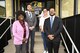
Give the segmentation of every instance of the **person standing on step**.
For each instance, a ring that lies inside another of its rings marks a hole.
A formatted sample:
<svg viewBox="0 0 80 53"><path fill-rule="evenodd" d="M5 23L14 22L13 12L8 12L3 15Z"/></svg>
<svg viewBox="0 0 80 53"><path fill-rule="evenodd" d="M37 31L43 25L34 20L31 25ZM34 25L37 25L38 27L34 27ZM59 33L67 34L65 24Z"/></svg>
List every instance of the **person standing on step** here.
<svg viewBox="0 0 80 53"><path fill-rule="evenodd" d="M16 50L16 52L14 53L26 53L26 45L28 41L29 36L29 32L28 23L24 20L26 17L25 12L21 11L18 11L16 15L16 19L18 20L14 21L14 22L12 26L12 28L13 40Z"/></svg>
<svg viewBox="0 0 80 53"><path fill-rule="evenodd" d="M30 53L34 53L34 45L35 33L35 28L37 20L36 21L36 16L32 11L32 7L29 3L27 6L27 11L25 11L26 15L26 19L25 19L29 26L29 33L31 41L30 49ZM28 38L27 49L27 53L29 53L29 40Z"/></svg>
<svg viewBox="0 0 80 53"><path fill-rule="evenodd" d="M43 14L40 18L39 22L39 26L41 33L43 41L44 48L44 52L42 53L48 53L46 43L46 35L43 29L45 19L49 18L49 13L47 9L45 7L43 10Z"/></svg>
<svg viewBox="0 0 80 53"><path fill-rule="evenodd" d="M50 17L45 20L44 25L44 31L47 35L46 34L47 40L48 53L53 53L54 50L54 53L58 53L59 49L60 41L60 33L62 30L62 26L63 26L61 18L60 18L56 16L55 17L55 12L54 8L50 8Z"/></svg>

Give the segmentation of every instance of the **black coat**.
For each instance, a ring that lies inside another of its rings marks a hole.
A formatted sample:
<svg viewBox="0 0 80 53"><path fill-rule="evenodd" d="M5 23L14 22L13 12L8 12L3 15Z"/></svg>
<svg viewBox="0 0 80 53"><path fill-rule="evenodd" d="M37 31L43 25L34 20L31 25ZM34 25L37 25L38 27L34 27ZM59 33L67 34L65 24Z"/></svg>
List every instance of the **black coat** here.
<svg viewBox="0 0 80 53"><path fill-rule="evenodd" d="M47 18L44 23L44 31L46 34L47 40L49 40L50 41L48 37L48 35L54 35L54 37L53 41L60 41L60 33L62 30L62 24L63 26L61 18L55 16L52 27L51 29L50 22L50 18Z"/></svg>

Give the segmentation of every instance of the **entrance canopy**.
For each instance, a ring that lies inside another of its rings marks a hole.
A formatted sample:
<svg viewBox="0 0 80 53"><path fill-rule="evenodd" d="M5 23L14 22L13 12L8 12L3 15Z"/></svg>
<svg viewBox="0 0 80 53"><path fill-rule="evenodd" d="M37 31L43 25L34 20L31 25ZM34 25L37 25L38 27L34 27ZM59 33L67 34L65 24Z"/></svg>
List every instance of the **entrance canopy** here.
<svg viewBox="0 0 80 53"><path fill-rule="evenodd" d="M52 0L20 0L23 1L28 2L37 1L41 2L50 1L54 1Z"/></svg>

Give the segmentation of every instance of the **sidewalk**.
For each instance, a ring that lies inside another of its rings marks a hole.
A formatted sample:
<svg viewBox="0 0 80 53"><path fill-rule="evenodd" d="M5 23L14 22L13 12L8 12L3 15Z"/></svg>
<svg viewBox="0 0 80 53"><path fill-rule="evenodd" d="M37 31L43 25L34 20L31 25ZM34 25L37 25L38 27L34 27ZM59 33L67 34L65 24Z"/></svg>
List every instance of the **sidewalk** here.
<svg viewBox="0 0 80 53"><path fill-rule="evenodd" d="M35 41L35 46L34 47L35 53L43 53L43 44L40 32L36 32ZM9 40L9 45L4 48L5 50L5 52L3 53L15 53L15 48L13 44L13 40L11 40L13 39ZM60 46L59 53L64 53L64 48L61 44Z"/></svg>

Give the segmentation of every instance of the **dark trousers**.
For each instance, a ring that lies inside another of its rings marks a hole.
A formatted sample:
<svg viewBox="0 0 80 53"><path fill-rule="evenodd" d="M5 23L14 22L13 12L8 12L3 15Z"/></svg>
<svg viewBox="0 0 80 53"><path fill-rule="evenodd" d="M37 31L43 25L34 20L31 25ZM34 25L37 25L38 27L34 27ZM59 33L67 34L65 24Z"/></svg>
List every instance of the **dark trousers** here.
<svg viewBox="0 0 80 53"><path fill-rule="evenodd" d="M27 50L29 53L29 46L30 44L30 51L34 51L34 43L35 35L35 31L33 30L31 31L30 29L29 34L29 38L27 44ZM29 44L29 39L31 39L31 43Z"/></svg>
<svg viewBox="0 0 80 53"><path fill-rule="evenodd" d="M47 41L48 53L53 53L54 50L54 53L58 53L59 49L60 41L57 42L53 41Z"/></svg>
<svg viewBox="0 0 80 53"><path fill-rule="evenodd" d="M20 45L15 45L16 51L15 53L26 53L26 43L24 43Z"/></svg>
<svg viewBox="0 0 80 53"><path fill-rule="evenodd" d="M47 46L46 39L46 33L42 32L41 31L43 41L44 49L45 50L47 50Z"/></svg>

